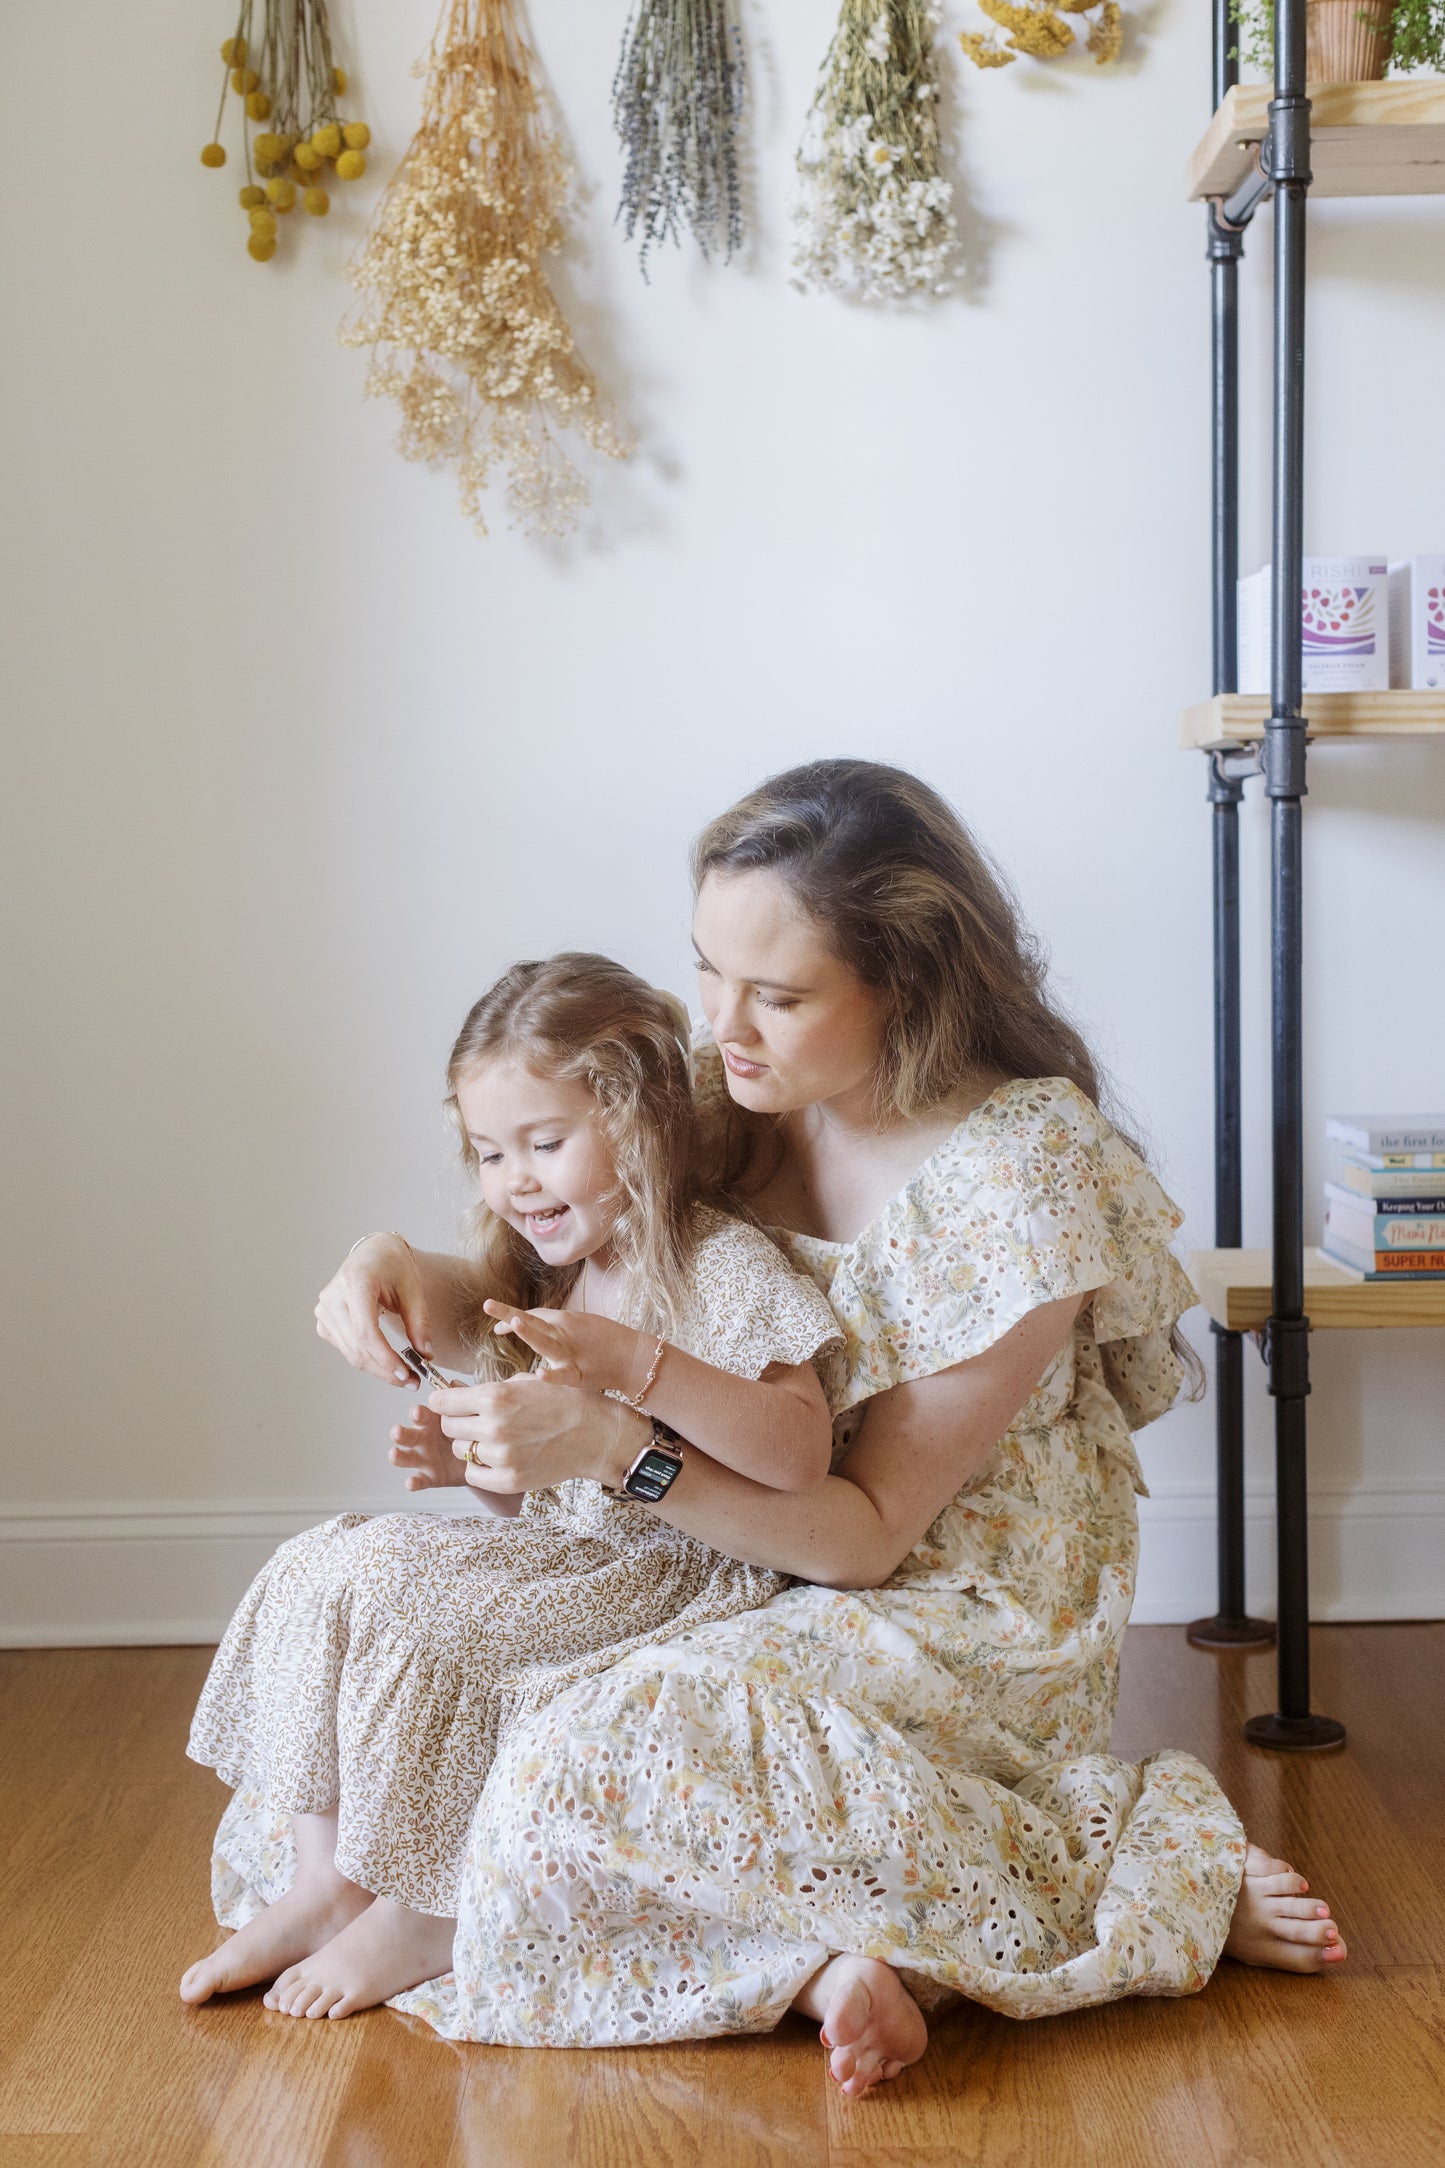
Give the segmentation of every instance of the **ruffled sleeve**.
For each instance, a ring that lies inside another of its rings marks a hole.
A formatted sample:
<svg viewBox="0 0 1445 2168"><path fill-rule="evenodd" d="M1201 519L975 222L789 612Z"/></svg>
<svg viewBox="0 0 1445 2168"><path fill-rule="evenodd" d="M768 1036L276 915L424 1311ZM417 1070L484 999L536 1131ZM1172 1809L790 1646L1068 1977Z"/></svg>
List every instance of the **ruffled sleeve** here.
<svg viewBox="0 0 1445 2168"><path fill-rule="evenodd" d="M705 1228L696 1250L690 1298L678 1326L678 1344L698 1358L741 1377L756 1380L772 1363L797 1364L817 1360L826 1389L834 1388L844 1336L828 1302L812 1282L795 1271L777 1247L758 1228L709 1210L701 1214Z"/></svg>
<svg viewBox="0 0 1445 2168"><path fill-rule="evenodd" d="M1168 1345L1174 1321L1197 1299L1168 1247L1183 1217L1152 1174L1096 1108L1066 1079L1043 1079L1007 1084L968 1117L856 1243L828 1257L827 1291L848 1338L847 1405L982 1354L1035 1307L1072 1295L1093 1295L1091 1336L1099 1343L1106 1378L1132 1428L1163 1412L1177 1394L1181 1373Z"/></svg>

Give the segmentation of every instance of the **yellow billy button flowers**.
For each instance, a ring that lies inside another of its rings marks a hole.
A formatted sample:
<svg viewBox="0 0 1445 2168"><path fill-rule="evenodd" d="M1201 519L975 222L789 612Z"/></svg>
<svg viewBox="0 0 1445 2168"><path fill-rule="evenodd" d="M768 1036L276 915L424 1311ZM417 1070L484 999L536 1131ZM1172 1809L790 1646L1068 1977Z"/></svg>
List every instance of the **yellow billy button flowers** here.
<svg viewBox="0 0 1445 2168"><path fill-rule="evenodd" d="M238 0L233 33L219 45L224 69L214 140L202 147L201 160L209 169L225 166L229 153L220 139L233 92L241 105L241 153L246 172L236 194L247 219L247 250L253 261L268 262L277 252L280 218L300 205L311 217L324 218L331 209L330 173L343 181L359 180L366 172L370 130L363 121L345 118L337 104L347 88L347 72L334 63L326 0Z"/></svg>

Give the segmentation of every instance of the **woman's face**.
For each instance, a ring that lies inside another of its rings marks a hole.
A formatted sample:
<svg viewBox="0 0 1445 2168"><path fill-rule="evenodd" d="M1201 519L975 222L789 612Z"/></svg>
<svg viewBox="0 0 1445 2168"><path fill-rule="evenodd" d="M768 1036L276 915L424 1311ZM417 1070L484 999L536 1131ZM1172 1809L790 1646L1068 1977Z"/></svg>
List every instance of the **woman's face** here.
<svg viewBox="0 0 1445 2168"><path fill-rule="evenodd" d="M775 1113L870 1095L883 1044L884 999L833 952L780 875L766 870L708 874L698 896L693 925L702 1008L722 1051L731 1097L752 1111Z"/></svg>

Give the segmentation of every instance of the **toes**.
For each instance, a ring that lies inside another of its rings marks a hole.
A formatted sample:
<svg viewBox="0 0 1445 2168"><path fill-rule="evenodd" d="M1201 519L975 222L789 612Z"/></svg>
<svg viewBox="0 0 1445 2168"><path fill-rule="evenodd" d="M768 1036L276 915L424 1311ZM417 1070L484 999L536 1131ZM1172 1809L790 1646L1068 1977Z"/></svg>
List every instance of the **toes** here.
<svg viewBox="0 0 1445 2168"><path fill-rule="evenodd" d="M1282 1872L1249 1877L1250 1893L1257 1897L1297 1897L1307 1894L1308 1886L1303 1878L1287 1869Z"/></svg>
<svg viewBox="0 0 1445 2168"><path fill-rule="evenodd" d="M1290 1863L1267 1854L1262 1848L1251 1843L1247 1847L1245 1873L1252 1877L1293 1872Z"/></svg>
<svg viewBox="0 0 1445 2168"><path fill-rule="evenodd" d="M1316 1921L1329 1920L1329 1908L1314 1898L1296 1897L1282 1897L1269 1900L1269 1914L1272 1919L1290 1918Z"/></svg>
<svg viewBox="0 0 1445 2168"><path fill-rule="evenodd" d="M292 1967L278 1979L265 1999L266 2005L281 2013L296 2016L303 2014L306 2006L315 1995L317 1983L306 1975L302 1968Z"/></svg>
<svg viewBox="0 0 1445 2168"><path fill-rule="evenodd" d="M1305 1919L1276 1916L1271 1920L1271 1931L1282 1940L1299 1944L1322 1947L1338 1940L1338 1930L1331 1921L1316 1919Z"/></svg>

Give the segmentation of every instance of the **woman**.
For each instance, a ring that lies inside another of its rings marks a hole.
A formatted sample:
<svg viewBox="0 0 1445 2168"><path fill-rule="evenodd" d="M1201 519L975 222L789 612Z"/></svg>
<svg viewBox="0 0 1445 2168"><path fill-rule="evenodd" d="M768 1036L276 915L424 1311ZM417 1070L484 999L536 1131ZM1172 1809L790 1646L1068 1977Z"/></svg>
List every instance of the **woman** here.
<svg viewBox="0 0 1445 2168"><path fill-rule="evenodd" d="M1175 1322L1194 1297L1168 1246L1180 1218L1138 1156L1097 1111L1098 1079L1082 1041L1047 1005L1041 964L997 879L943 801L901 770L834 760L776 777L711 826L696 849L698 972L712 1041L699 1052L700 1085L720 1106L719 1136L753 1212L834 1302L851 1362L836 1472L816 1491L780 1498L695 1455L653 1513L736 1557L798 1577L771 1605L628 1659L521 1724L502 1748L473 1823L451 1974L397 2000L452 2036L531 2044L614 2044L771 2027L790 2003L821 2019L835 2078L854 2094L922 2053L925 2008L959 1993L1020 2017L1203 1986L1223 1948L1248 1961L1316 1972L1343 1959L1345 1946L1299 1876L1252 1848L1209 1772L1178 1752L1129 1768L1105 1756L1138 1551L1132 1430L1167 1409L1184 1376ZM586 1475L615 1484L639 1450L641 1418L568 1387L506 1384L441 1393L433 1401L477 1488L505 1494ZM379 1235L361 1245L322 1294L317 1329L361 1370L396 1377L377 1313L399 1313L414 1344L460 1362L455 1323L478 1298L466 1266ZM261 1801L229 1864L253 1893L285 1886Z"/></svg>

